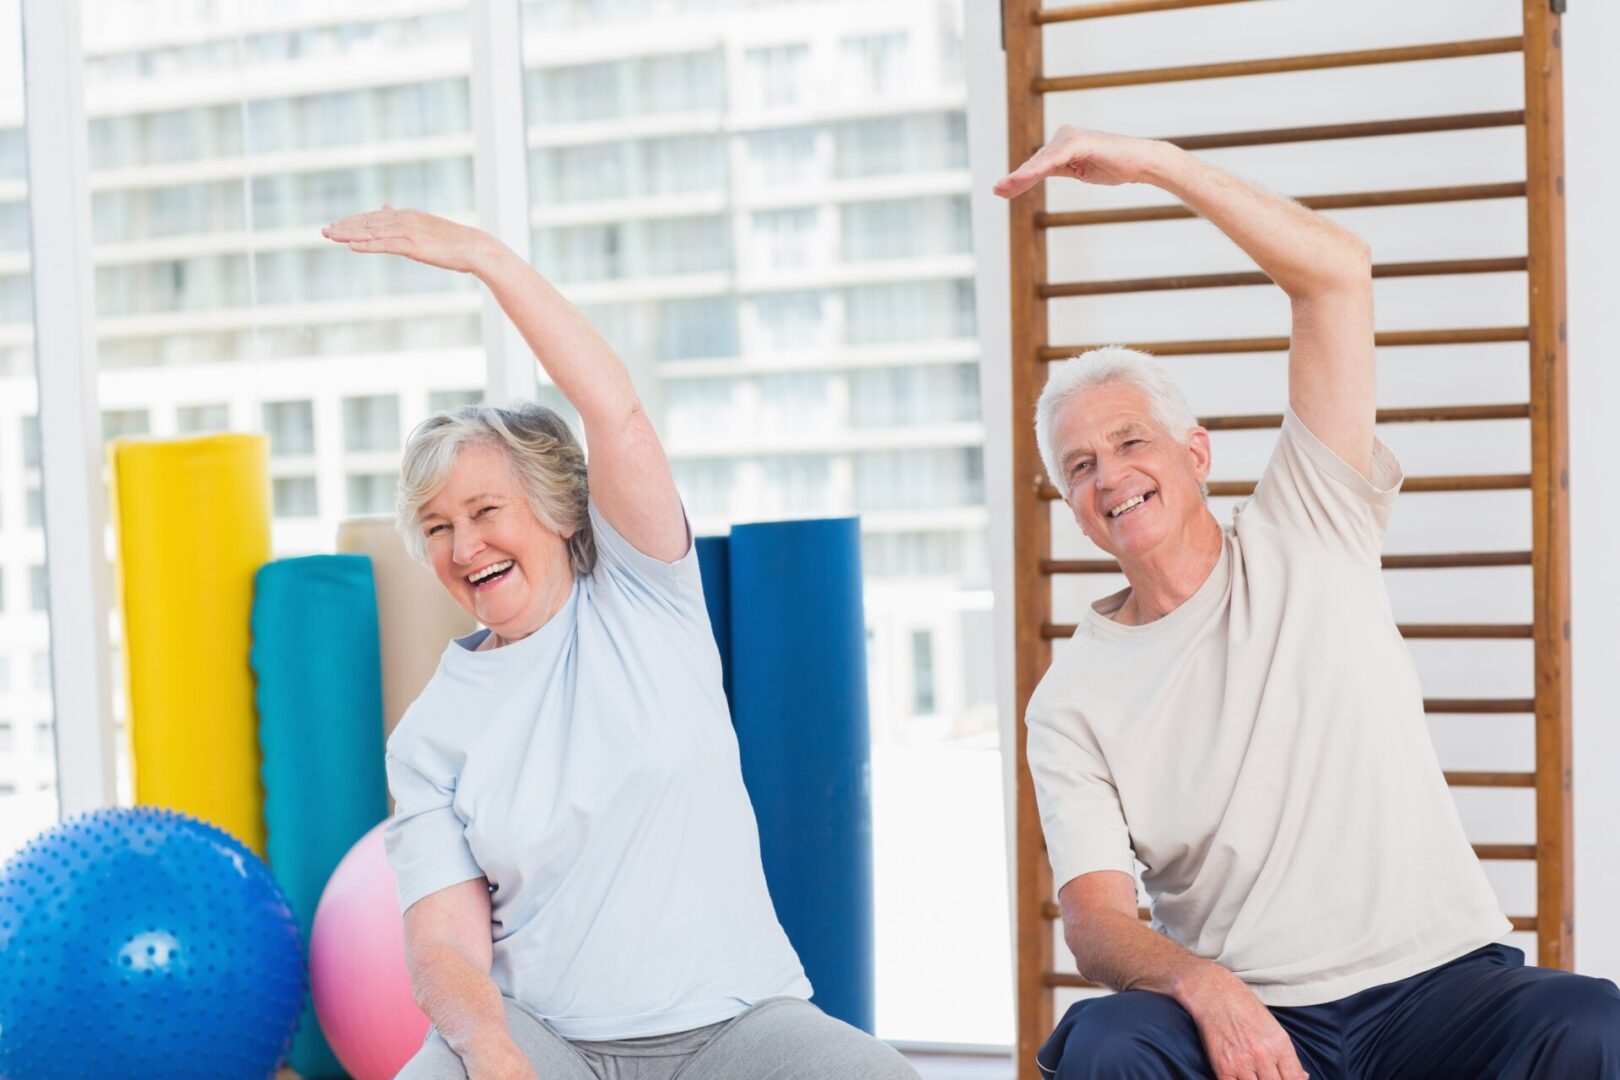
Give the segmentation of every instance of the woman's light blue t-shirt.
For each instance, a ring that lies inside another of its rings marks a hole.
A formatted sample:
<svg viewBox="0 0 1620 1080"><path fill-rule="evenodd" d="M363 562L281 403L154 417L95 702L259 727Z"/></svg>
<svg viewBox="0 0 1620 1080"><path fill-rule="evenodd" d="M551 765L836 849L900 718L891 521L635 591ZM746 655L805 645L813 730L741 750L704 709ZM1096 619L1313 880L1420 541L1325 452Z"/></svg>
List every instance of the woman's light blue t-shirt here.
<svg viewBox="0 0 1620 1080"><path fill-rule="evenodd" d="M764 880L756 821L745 789L722 683L720 660L707 617L695 547L671 565L645 555L618 534L591 505L598 560L594 572L578 577L565 605L538 631L505 647L477 653L484 630L449 644L433 678L387 741L387 773L396 809L385 835L402 911L433 892L482 875L491 886L494 981L569 1039L622 1039L686 1030L728 1019L767 996L812 994L802 966L778 921Z"/></svg>

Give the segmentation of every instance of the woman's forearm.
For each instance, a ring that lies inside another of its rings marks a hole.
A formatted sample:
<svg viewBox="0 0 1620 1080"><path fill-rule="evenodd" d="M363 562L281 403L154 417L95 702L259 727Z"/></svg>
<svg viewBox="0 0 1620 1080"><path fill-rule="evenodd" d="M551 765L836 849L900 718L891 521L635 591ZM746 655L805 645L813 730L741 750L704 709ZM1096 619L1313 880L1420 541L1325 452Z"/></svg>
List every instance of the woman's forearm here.
<svg viewBox="0 0 1620 1080"><path fill-rule="evenodd" d="M475 260L473 273L485 284L539 361L543 369L579 413L588 430L594 427L609 429L623 424L639 405L627 368L600 333L551 283L507 247L491 238Z"/></svg>
<svg viewBox="0 0 1620 1080"><path fill-rule="evenodd" d="M465 1061L496 1061L519 1053L509 1034L501 992L487 971L481 970L465 955L449 945L432 945L415 948L410 957L410 970L413 993L419 1006L448 1045Z"/></svg>

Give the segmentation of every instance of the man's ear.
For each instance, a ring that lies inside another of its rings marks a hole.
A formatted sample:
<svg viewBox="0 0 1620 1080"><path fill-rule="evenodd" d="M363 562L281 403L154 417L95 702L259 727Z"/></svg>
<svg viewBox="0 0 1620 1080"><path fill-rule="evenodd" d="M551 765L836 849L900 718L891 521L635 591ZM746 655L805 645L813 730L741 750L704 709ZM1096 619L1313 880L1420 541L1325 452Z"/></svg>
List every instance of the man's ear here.
<svg viewBox="0 0 1620 1080"><path fill-rule="evenodd" d="M1189 432L1186 441L1187 448L1192 456L1196 474L1200 483L1207 482L1211 470L1212 454L1208 430L1200 426L1194 426Z"/></svg>

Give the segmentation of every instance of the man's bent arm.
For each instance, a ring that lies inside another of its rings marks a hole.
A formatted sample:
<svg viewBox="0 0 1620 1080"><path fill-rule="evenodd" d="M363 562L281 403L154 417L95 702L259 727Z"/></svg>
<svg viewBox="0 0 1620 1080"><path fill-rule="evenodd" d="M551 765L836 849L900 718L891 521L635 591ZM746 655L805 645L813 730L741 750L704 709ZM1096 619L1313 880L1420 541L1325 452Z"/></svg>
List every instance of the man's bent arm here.
<svg viewBox="0 0 1620 1080"><path fill-rule="evenodd" d="M1067 177L1093 184L1149 183L1164 189L1221 229L1290 297L1292 312L1289 388L1290 404L1307 427L1332 451L1363 474L1370 476L1375 408L1371 267L1368 246L1352 233L1292 201L1251 185L1168 143L1064 127L1060 127L1046 146L996 185L996 193L1011 199L1047 177Z"/></svg>
<svg viewBox="0 0 1620 1080"><path fill-rule="evenodd" d="M1370 249L1360 237L1295 202L1249 184L1169 144L1154 143L1142 179L1169 192L1221 229L1290 297L1292 315L1289 372L1289 402L1302 421L1323 443L1365 476L1370 475L1376 403Z"/></svg>
<svg viewBox="0 0 1620 1080"><path fill-rule="evenodd" d="M1225 967L1195 956L1163 936L1142 926L1136 916L1136 886L1129 875L1116 871L1100 871L1073 878L1059 892L1066 941L1083 976L1113 989L1154 991L1174 998L1194 1020L1216 1077L1279 1076L1286 1080L1305 1077L1289 1036L1253 992Z"/></svg>

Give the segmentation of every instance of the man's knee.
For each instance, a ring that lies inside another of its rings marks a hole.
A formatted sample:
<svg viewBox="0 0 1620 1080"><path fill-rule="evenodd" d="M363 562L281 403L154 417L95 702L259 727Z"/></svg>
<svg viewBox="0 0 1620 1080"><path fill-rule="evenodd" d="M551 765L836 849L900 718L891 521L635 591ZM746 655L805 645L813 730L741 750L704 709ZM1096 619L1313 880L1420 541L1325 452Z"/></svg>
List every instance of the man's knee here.
<svg viewBox="0 0 1620 1080"><path fill-rule="evenodd" d="M1548 1047L1553 1060L1562 1066L1581 1070L1582 1075L1611 1077L1620 1075L1620 989L1607 980L1572 975L1561 981L1557 993L1544 1006L1550 1014L1547 1018L1553 1036Z"/></svg>
<svg viewBox="0 0 1620 1080"><path fill-rule="evenodd" d="M1180 1005L1164 995L1141 991L1130 991L1082 1002L1070 1011L1040 1054L1041 1067L1059 1080L1102 1080L1106 1078L1143 1078L1203 1073L1203 1054L1194 1023Z"/></svg>

